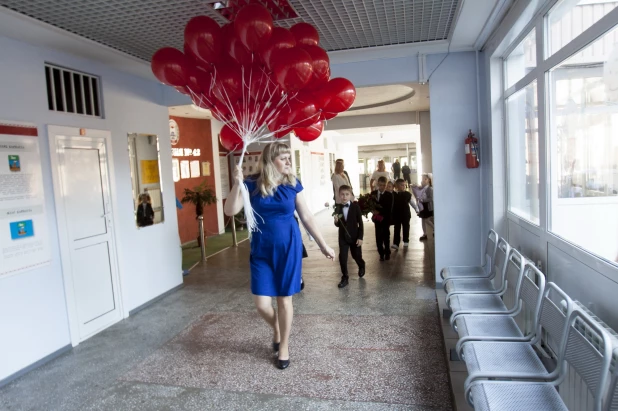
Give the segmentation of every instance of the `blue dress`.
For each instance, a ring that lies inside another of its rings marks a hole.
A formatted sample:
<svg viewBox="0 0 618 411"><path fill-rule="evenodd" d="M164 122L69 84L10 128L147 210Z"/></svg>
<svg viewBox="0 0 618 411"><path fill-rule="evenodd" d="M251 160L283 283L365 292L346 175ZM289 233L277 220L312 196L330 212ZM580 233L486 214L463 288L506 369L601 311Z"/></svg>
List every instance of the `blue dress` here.
<svg viewBox="0 0 618 411"><path fill-rule="evenodd" d="M251 272L251 288L252 294L262 296L289 296L300 292L303 247L302 240L298 224L294 216L296 195L304 189L298 179L296 186L279 185L272 196L262 197L261 191L257 190L256 179L248 177L245 181L251 197L251 204L256 214L257 227L261 230L252 233L250 262Z"/></svg>

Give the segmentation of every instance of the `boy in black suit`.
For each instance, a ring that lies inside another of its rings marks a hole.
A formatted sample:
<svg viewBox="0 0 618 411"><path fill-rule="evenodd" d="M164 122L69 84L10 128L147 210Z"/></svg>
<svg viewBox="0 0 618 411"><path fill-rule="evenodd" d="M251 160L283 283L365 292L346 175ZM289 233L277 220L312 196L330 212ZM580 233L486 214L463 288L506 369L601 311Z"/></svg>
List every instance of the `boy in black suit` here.
<svg viewBox="0 0 618 411"><path fill-rule="evenodd" d="M342 288L348 285L348 273L347 262L349 249L359 268L358 277L363 277L365 273L365 263L362 257L362 246L364 231L361 210L358 203L351 201L353 195L351 187L342 184L339 189L339 197L341 204L337 206L337 212L335 216L335 225L340 228L338 238L340 251L339 258L342 274L341 282L337 286Z"/></svg>
<svg viewBox="0 0 618 411"><path fill-rule="evenodd" d="M376 190L371 193L381 208L374 212L373 220L375 225L375 233L378 250L380 257L380 261L389 260L391 252L390 249L390 232L389 228L392 217L392 215L394 204L394 194L386 191L387 181L386 177L380 177L378 180L378 190Z"/></svg>
<svg viewBox="0 0 618 411"><path fill-rule="evenodd" d="M393 216L394 228L393 245L390 247L397 250L401 241L401 232L403 227L403 246L408 248L409 241L410 223L411 215L410 206L412 206L418 214L417 206L412 197L411 193L405 190L405 185L406 183L404 179L397 179L395 184L397 191L395 194Z"/></svg>

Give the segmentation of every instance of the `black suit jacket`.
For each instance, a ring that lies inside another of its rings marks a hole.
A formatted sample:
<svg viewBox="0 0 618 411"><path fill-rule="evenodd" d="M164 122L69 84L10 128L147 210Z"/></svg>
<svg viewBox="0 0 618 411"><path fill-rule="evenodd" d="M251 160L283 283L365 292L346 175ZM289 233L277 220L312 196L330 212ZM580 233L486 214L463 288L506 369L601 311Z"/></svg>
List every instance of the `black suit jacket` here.
<svg viewBox="0 0 618 411"><path fill-rule="evenodd" d="M384 219L380 222L390 224L393 215L394 205L394 194L387 191L383 191L385 192L380 196L378 203L381 207L378 211L380 215L382 215ZM378 190L374 190L371 194L376 200L378 196Z"/></svg>
<svg viewBox="0 0 618 411"><path fill-rule="evenodd" d="M357 240L363 240L364 232L364 228L360 206L355 202L351 202L348 213L348 218L345 220L340 219L335 224L339 229L339 239L351 243L356 243ZM343 214L342 205L337 205L337 214Z"/></svg>
<svg viewBox="0 0 618 411"><path fill-rule="evenodd" d="M152 204L148 204L144 207L143 203L139 203L137 211L137 215L136 217L138 226L142 227L151 225L153 224L154 214L155 214L151 205Z"/></svg>
<svg viewBox="0 0 618 411"><path fill-rule="evenodd" d="M411 218L410 204L409 206L412 195L410 192L404 191L400 192L394 193L394 208L393 217L394 221L404 221Z"/></svg>

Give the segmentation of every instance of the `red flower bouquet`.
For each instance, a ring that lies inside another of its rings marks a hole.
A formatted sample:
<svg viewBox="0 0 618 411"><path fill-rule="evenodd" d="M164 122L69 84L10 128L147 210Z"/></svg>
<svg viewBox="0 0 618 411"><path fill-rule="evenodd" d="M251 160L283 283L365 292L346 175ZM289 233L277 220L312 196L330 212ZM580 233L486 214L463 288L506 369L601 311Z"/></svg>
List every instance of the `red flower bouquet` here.
<svg viewBox="0 0 618 411"><path fill-rule="evenodd" d="M357 200L361 210L362 215L367 218L369 213L373 213L372 220L380 222L384 218L379 214L379 210L381 207L378 203L375 197L369 193L359 196Z"/></svg>

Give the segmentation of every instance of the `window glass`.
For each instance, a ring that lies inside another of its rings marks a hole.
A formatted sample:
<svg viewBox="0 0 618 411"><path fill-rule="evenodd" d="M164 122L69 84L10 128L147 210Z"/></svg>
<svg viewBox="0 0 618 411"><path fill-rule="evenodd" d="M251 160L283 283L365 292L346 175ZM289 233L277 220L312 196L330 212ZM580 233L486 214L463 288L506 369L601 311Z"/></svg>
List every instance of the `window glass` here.
<svg viewBox="0 0 618 411"><path fill-rule="evenodd" d="M526 87L510 96L506 101L507 115L508 165L508 188L509 210L514 213L535 224L539 224L539 172L537 84L536 79Z"/></svg>
<svg viewBox="0 0 618 411"><path fill-rule="evenodd" d="M561 237L611 261L618 261L618 46L617 37L618 29L615 28L550 71L548 79L548 86L551 195L550 208L550 230Z"/></svg>
<svg viewBox="0 0 618 411"><path fill-rule="evenodd" d="M549 55L552 55L559 50L618 6L618 1L612 0L562 0L557 3L548 14Z"/></svg>
<svg viewBox="0 0 618 411"><path fill-rule="evenodd" d="M536 67L536 31L534 28L508 56L505 63L506 65L506 88L513 86L513 85Z"/></svg>

